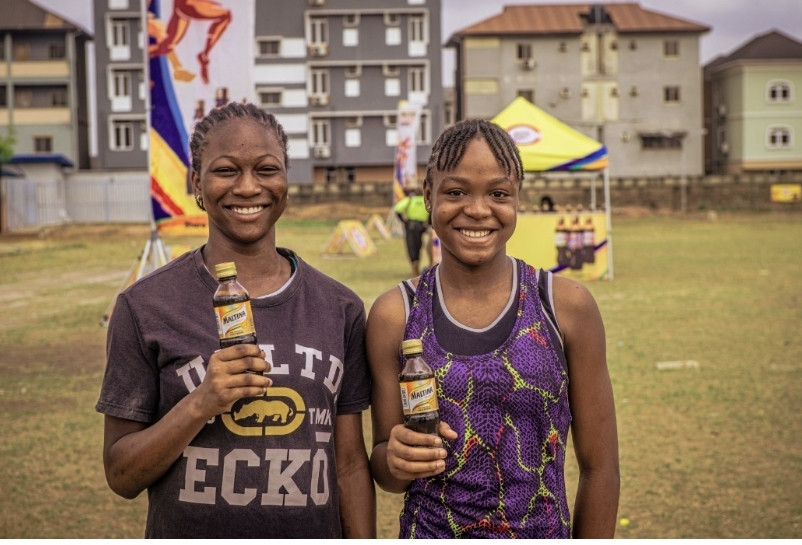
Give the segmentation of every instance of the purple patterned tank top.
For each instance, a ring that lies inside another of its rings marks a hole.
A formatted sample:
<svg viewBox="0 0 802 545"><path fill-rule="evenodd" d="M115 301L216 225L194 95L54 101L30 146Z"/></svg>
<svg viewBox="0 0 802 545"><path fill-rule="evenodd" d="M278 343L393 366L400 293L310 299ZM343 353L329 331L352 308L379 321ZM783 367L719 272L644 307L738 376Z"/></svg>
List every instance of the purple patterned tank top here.
<svg viewBox="0 0 802 545"><path fill-rule="evenodd" d="M436 373L441 420L448 423L458 434L457 440L444 441L449 452L444 473L432 478L414 480L406 494L400 521L400 538L570 538L571 525L564 480L565 449L571 418L568 400L568 378L564 353L557 332L546 310L551 308L551 274L516 260L519 273L517 317L510 336L492 352L466 357L446 351L438 344L433 325L432 300L436 295L434 266L422 274L411 308L404 338L422 338L425 358Z"/></svg>

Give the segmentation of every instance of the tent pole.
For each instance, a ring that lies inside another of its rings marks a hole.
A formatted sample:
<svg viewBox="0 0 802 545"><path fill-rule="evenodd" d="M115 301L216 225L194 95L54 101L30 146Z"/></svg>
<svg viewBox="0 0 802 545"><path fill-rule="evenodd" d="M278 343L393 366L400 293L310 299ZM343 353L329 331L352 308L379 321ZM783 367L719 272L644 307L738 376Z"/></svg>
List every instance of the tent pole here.
<svg viewBox="0 0 802 545"><path fill-rule="evenodd" d="M604 188L605 210L607 237L607 248L608 270L608 280L613 280L614 276L613 271L613 263L612 232L611 211L609 173L609 169L605 168L603 171L604 181Z"/></svg>

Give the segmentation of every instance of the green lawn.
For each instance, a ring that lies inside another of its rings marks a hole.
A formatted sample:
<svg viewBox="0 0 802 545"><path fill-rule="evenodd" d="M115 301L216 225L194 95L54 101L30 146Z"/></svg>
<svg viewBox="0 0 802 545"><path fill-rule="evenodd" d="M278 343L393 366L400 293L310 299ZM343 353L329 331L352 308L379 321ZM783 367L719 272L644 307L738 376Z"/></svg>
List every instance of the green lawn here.
<svg viewBox="0 0 802 545"><path fill-rule="evenodd" d="M587 284L599 302L606 326L609 364L615 391L619 430L622 487L617 536L623 538L798 538L802 533L802 293L802 216L765 213L721 214L713 222L702 216L613 217L614 280ZM137 538L143 535L146 501L144 496L130 502L117 497L106 487L101 460L102 416L94 412L104 363L105 330L99 320L147 240L147 225L125 228L60 228L42 237L0 237L0 305L0 419L0 538ZM278 244L293 247L309 262L354 288L369 307L378 295L408 275L402 240L377 241L378 255L367 258L325 258L319 253L334 229L335 222L288 220L279 225ZM395 537L401 497L379 493L379 537ZM658 362L694 361L680 368L658 369ZM573 459L569 459L569 491L575 488L576 474ZM198 240L165 240L174 246L198 244Z"/></svg>

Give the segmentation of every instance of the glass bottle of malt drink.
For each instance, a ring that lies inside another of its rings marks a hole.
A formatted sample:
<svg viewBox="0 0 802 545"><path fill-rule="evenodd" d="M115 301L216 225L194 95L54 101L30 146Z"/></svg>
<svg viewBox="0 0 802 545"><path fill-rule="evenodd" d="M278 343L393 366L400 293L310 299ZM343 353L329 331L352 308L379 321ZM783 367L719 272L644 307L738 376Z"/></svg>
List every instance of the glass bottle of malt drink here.
<svg viewBox="0 0 802 545"><path fill-rule="evenodd" d="M218 328L220 347L225 348L237 344L257 344L252 310L248 291L238 282L235 262L226 262L215 265L215 270L219 283L213 299Z"/></svg>
<svg viewBox="0 0 802 545"><path fill-rule="evenodd" d="M438 405L436 383L433 371L423 358L422 343L420 339L410 339L402 341L402 350L405 357L405 364L399 376L404 422L406 427L418 432L436 435L439 422L439 409Z"/></svg>

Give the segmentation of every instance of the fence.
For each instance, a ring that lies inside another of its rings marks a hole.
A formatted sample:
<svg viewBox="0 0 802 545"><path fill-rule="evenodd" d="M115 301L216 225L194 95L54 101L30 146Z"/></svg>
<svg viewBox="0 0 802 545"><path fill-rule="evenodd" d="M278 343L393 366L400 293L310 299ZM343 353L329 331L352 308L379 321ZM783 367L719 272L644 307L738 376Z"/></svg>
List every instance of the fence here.
<svg viewBox="0 0 802 545"><path fill-rule="evenodd" d="M0 180L0 231L15 232L68 223L147 223L151 216L150 187L148 173L136 172L112 173L83 171L69 174L65 180L45 181L5 177ZM616 206L643 206L655 209L679 210L684 204L688 210L709 209L760 210L778 209L801 211L802 203L771 203L772 184L802 184L802 171L780 175L763 174L696 177L683 181L677 178L610 178L613 213ZM601 180L563 174L554 176L526 176L521 193L522 209L535 207L542 196L547 194L558 204L587 204L594 200L590 193L595 189L597 193L595 202L603 202ZM390 204L392 197L392 185L388 182L359 182L324 185L311 184L290 186L293 206L314 203L345 201L374 205Z"/></svg>

